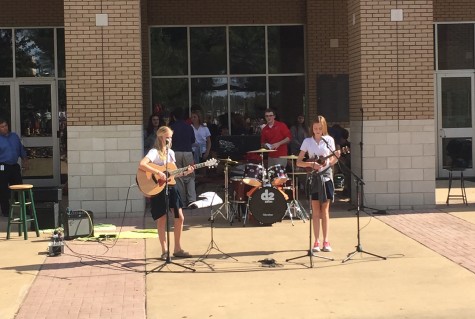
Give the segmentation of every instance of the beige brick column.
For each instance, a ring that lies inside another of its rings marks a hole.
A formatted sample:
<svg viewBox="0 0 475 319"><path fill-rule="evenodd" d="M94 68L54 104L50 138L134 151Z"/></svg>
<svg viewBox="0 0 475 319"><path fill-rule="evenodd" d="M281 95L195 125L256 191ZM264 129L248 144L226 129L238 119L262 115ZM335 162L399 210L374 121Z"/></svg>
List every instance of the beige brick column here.
<svg viewBox="0 0 475 319"><path fill-rule="evenodd" d="M357 175L362 176L365 183L364 190L364 205L380 209L405 209L435 206L435 156L436 148L434 111L433 32L432 0L401 1L348 0L349 57L350 71L350 103L352 158L352 168Z"/></svg>
<svg viewBox="0 0 475 319"><path fill-rule="evenodd" d="M67 80L68 152L68 170L69 204L72 209L83 209L92 210L95 214L120 213L124 211L143 211L143 198L134 186L128 194L129 187L135 183L135 172L139 161L142 156L142 115L143 111L142 84L140 0L107 1L103 0L64 0L64 18ZM126 209L127 193L128 200Z"/></svg>

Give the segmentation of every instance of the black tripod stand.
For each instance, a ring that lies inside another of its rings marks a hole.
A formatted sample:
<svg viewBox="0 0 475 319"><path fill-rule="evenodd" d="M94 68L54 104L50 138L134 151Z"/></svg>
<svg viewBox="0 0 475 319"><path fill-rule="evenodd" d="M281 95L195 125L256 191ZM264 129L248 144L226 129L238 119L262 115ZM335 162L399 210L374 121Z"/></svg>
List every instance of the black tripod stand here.
<svg viewBox="0 0 475 319"><path fill-rule="evenodd" d="M221 251L214 240L214 224L216 212L214 214L211 208L210 218L208 219L210 222L211 236L211 240L205 253L194 262L193 265L194 265L198 262L204 262L203 260L209 257L210 253L213 249L228 257L233 259L237 262L237 259L228 254ZM208 264L209 268L213 268L209 266ZM213 200L210 201L213 202Z"/></svg>
<svg viewBox="0 0 475 319"><path fill-rule="evenodd" d="M311 188L313 177L313 172L307 175L307 184L308 200L310 208L309 212L309 249L307 250L307 254L295 257L288 259L286 259L287 262L292 260L299 259L305 257L310 257L310 268L313 268L313 257L315 257L329 260L333 261L335 259L328 257L326 257L314 254L312 250L312 232L313 216L313 212L311 194Z"/></svg>
<svg viewBox="0 0 475 319"><path fill-rule="evenodd" d="M237 259L219 249L219 248L214 240L213 233L214 235L213 228L214 230L213 224L214 226L214 218L212 215L209 220L210 220L211 236L211 240L209 244L206 252L193 263L194 266L197 262L203 262L204 264L204 259L208 258L212 250L215 250L219 252L229 258L231 258L236 261L237 261ZM213 269L213 268L208 265L209 267Z"/></svg>
<svg viewBox="0 0 475 319"><path fill-rule="evenodd" d="M356 209L357 223L357 243L356 250L353 252L349 253L345 259L341 262L343 263L351 259L355 254L359 252L361 253L365 253L375 257L381 258L385 260L388 258L381 256L380 256L363 250L360 239L360 207L361 197L362 195L360 191L360 186L364 185L364 183L357 175L350 171L355 178L356 180L356 187L357 205Z"/></svg>
<svg viewBox="0 0 475 319"><path fill-rule="evenodd" d="M167 176L165 184L165 195L166 217L166 227L167 249L167 255L164 263L151 270L150 272L160 271L166 266L170 264L173 264L178 266L192 271L195 272L196 270L190 267L185 266L172 261L171 262L170 251L170 247L169 224L169 194L168 177L168 172L164 172ZM165 166L166 168L168 165L168 152L169 148L168 145L169 145L167 140L167 150Z"/></svg>

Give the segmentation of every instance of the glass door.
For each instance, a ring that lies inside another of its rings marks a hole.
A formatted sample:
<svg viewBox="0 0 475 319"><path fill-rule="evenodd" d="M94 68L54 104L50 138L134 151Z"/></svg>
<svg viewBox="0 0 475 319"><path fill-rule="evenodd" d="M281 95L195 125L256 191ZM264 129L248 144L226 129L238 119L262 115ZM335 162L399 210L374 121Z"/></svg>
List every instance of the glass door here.
<svg viewBox="0 0 475 319"><path fill-rule="evenodd" d="M15 87L16 105L16 114L15 118L16 126L16 131L20 136L27 151L30 166L28 170L23 171L24 182L32 184L36 186L60 186L59 144L58 131L58 114L56 97L55 82L50 80L36 81L19 81Z"/></svg>
<svg viewBox="0 0 475 319"><path fill-rule="evenodd" d="M8 121L10 129L11 130L13 130L12 119L12 104L13 100L12 97L14 96L13 91L13 85L7 82L0 82L0 116Z"/></svg>
<svg viewBox="0 0 475 319"><path fill-rule="evenodd" d="M461 167L465 167L465 176L475 176L475 172L473 166L473 155L472 143L474 136L474 82L474 73L463 73L455 73L437 74L438 137L438 177L448 177L448 171L444 169L452 166Z"/></svg>

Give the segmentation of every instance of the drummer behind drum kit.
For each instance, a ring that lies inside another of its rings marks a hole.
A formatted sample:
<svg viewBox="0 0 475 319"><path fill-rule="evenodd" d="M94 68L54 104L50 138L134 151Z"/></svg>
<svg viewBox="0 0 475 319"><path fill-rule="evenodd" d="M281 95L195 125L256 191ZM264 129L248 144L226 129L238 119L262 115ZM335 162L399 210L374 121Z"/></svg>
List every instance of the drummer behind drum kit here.
<svg viewBox="0 0 475 319"><path fill-rule="evenodd" d="M242 177L234 176L229 179L231 187L231 194L225 194L225 201L229 199L229 204L222 204L228 208L233 204L237 204L238 208L246 204L243 221L244 227L250 213L259 223L268 225L282 220L287 216L291 218L293 226L293 215L304 221L308 218L308 214L298 200L298 183L295 178L298 173L295 172L295 162L298 157L293 155L280 157L292 160L292 179L290 179L286 173L286 168L279 164L271 166L267 169L265 169L263 158L264 153L276 151L267 149L260 149L253 151L247 153L260 153L261 160L261 164L249 163L245 164L244 172ZM228 164L237 164L239 163L228 159L224 160L226 165L225 170L225 191L227 191L228 180L227 168ZM228 215L230 223L232 223L237 209L228 209L233 213Z"/></svg>

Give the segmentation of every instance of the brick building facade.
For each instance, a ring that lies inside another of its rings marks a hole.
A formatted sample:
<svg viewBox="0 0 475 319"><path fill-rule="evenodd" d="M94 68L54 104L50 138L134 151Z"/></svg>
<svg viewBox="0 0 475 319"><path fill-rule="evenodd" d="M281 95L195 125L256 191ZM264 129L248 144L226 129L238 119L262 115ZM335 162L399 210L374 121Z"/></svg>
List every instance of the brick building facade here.
<svg viewBox="0 0 475 319"><path fill-rule="evenodd" d="M135 173L138 162L143 155L143 123L151 111L149 26L267 25L290 24L304 25L305 33L305 70L307 115L310 119L319 114L318 75L347 75L349 79L349 102L347 126L351 131L353 171L365 181L364 196L366 206L384 209L397 209L431 207L435 205L435 188L437 158L436 117L434 74L434 22L475 21L475 2L468 0L447 1L437 0L390 1L356 0L294 0L230 1L208 0L201 1L181 0L57 0L38 1L16 0L1 5L0 27L64 27L65 41L68 124L68 180L70 206L107 214L143 210L144 202L136 187L129 192L129 186L135 183ZM107 26L96 26L96 14L107 14Z"/></svg>

